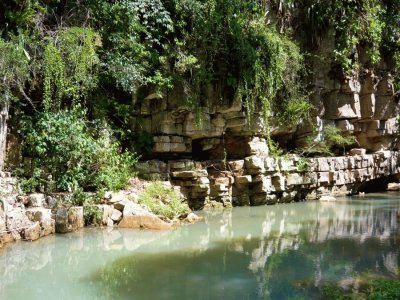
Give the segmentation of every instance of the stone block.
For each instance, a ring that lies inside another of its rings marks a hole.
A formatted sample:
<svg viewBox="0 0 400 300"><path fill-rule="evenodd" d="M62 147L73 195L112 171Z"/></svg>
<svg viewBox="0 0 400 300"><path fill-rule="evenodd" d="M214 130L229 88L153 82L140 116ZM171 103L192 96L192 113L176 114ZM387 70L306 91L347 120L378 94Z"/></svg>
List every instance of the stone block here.
<svg viewBox="0 0 400 300"><path fill-rule="evenodd" d="M359 81L353 78L347 78L343 84L341 85L340 90L343 93L347 94L351 94L360 93L361 89L361 85Z"/></svg>
<svg viewBox="0 0 400 300"><path fill-rule="evenodd" d="M76 230L80 228L84 227L84 222L83 207L76 207L66 208L62 207L57 209L55 217L55 231L58 233L65 233Z"/></svg>
<svg viewBox="0 0 400 300"><path fill-rule="evenodd" d="M154 215L133 215L129 216L124 216L118 226L120 228L144 229L155 230L168 230L172 229L172 224L166 222Z"/></svg>
<svg viewBox="0 0 400 300"><path fill-rule="evenodd" d="M259 174L263 173L265 170L264 166L264 162L262 158L260 157L255 156L252 156L245 158L245 167L248 173L248 174L252 175Z"/></svg>
<svg viewBox="0 0 400 300"><path fill-rule="evenodd" d="M110 217L113 221L118 222L121 220L122 216L122 212L114 208L112 211L111 217Z"/></svg>
<svg viewBox="0 0 400 300"><path fill-rule="evenodd" d="M247 154L250 155L259 155L261 156L268 155L268 148L266 140L264 138L254 137L248 142L249 150Z"/></svg>
<svg viewBox="0 0 400 300"><path fill-rule="evenodd" d="M11 209L9 209L5 212L7 212L6 225L7 229L11 231L17 231L22 229L23 228L28 227L32 225L32 223L26 215L26 214L25 210L21 207L14 207Z"/></svg>
<svg viewBox="0 0 400 300"><path fill-rule="evenodd" d="M284 176L280 175L276 175L271 177L272 184L274 188L274 191L279 192L286 190L286 178Z"/></svg>
<svg viewBox="0 0 400 300"><path fill-rule="evenodd" d="M242 127L246 125L246 119L244 118L235 118L233 119L228 119L226 122L226 128L229 128Z"/></svg>
<svg viewBox="0 0 400 300"><path fill-rule="evenodd" d="M271 172L275 172L279 171L279 165L276 159L272 157L265 157L264 163L265 169L266 171Z"/></svg>
<svg viewBox="0 0 400 300"><path fill-rule="evenodd" d="M28 196L29 202L29 206L34 207L42 207L46 202L45 203L46 198L44 194L38 193L33 193Z"/></svg>
<svg viewBox="0 0 400 300"><path fill-rule="evenodd" d="M325 119L331 120L340 119L350 119L357 118L361 116L360 107L360 103L358 94L349 94L339 93L338 90L330 93L326 94L323 100L325 111Z"/></svg>
<svg viewBox="0 0 400 300"><path fill-rule="evenodd" d="M279 160L279 166L281 171L283 172L296 171L297 169L295 165L295 163L294 159L287 159L283 158Z"/></svg>
<svg viewBox="0 0 400 300"><path fill-rule="evenodd" d="M303 176L297 173L292 173L287 176L287 185L290 186L298 185L302 185L304 181L303 180Z"/></svg>
<svg viewBox="0 0 400 300"><path fill-rule="evenodd" d="M26 210L26 214L30 221L35 222L43 222L44 220L51 219L52 216L51 209L48 209L39 207L35 207L33 208L29 208Z"/></svg>
<svg viewBox="0 0 400 300"><path fill-rule="evenodd" d="M319 158L315 159L317 160L317 170L321 172L325 172L330 170L330 166L327 158L321 157L323 158Z"/></svg>
<svg viewBox="0 0 400 300"><path fill-rule="evenodd" d="M248 184L252 182L252 179L251 175L247 175L243 176L237 176L235 179L236 184L242 185L244 184Z"/></svg>
<svg viewBox="0 0 400 300"><path fill-rule="evenodd" d="M252 206L257 206L269 204L276 204L277 202L277 196L274 194L267 194L261 193L263 194L255 194L250 197L250 202Z"/></svg>
<svg viewBox="0 0 400 300"><path fill-rule="evenodd" d="M40 238L40 234L41 230L39 222L35 222L29 227L23 230L22 235L25 240L34 241Z"/></svg>
<svg viewBox="0 0 400 300"><path fill-rule="evenodd" d="M393 96L377 96L376 99L376 107L374 117L374 119L379 120L386 120L396 116L398 112L396 103Z"/></svg>
<svg viewBox="0 0 400 300"><path fill-rule="evenodd" d="M393 79L391 78L385 78L381 80L380 80L377 86L377 94L381 96L393 96L394 94L394 90Z"/></svg>
<svg viewBox="0 0 400 300"><path fill-rule="evenodd" d="M366 149L362 148L352 148L349 152L349 154L353 156L355 155L359 155L361 156L366 155Z"/></svg>
<svg viewBox="0 0 400 300"><path fill-rule="evenodd" d="M375 102L376 104L375 94L365 94L367 95L363 95L360 97L361 117L364 119L372 119L375 113Z"/></svg>
<svg viewBox="0 0 400 300"><path fill-rule="evenodd" d="M267 176L259 176L261 177L259 182L253 182L250 188L250 192L253 194L266 193L271 193L273 189L271 177Z"/></svg>
<svg viewBox="0 0 400 300"><path fill-rule="evenodd" d="M77 207L73 207L69 208L68 212L68 216L69 230L71 231L75 231L79 229L84 227L85 224L84 219L84 214L83 207L81 207L75 206Z"/></svg>
<svg viewBox="0 0 400 300"><path fill-rule="evenodd" d="M326 186L331 184L333 179L331 175L331 172L318 172L317 175L317 179L318 185L322 186Z"/></svg>

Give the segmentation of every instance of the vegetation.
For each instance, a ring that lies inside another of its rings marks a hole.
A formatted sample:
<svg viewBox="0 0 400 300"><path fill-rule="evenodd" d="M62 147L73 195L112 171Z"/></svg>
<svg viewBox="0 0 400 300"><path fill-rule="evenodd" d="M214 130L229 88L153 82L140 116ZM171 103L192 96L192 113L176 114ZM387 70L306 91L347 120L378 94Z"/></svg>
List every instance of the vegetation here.
<svg viewBox="0 0 400 300"><path fill-rule="evenodd" d="M363 285L359 291L353 293L344 291L337 287L333 285L329 285L325 286L323 290L324 294L324 298L329 299L366 299L371 300L384 299L388 300L395 299L399 299L400 295L400 281L396 280L386 279L376 279Z"/></svg>
<svg viewBox="0 0 400 300"><path fill-rule="evenodd" d="M69 1L47 0L5 0L0 2L0 50L2 54L0 61L0 92L10 104L14 122L18 123L26 157L19 174L27 179L24 184L25 189L92 190L101 188L116 189L122 187L129 176L136 152L150 150L152 137L145 133L137 137L132 130L134 122L132 114L149 94L161 99L174 89L184 95L182 102L196 112L196 123L201 124L201 113L208 104L209 97L225 105L237 98L243 101L250 123L257 114L262 114L271 155L282 153L270 136L270 125L272 117L282 126L293 127L308 119L313 109L310 99L308 59L324 36L331 34L335 39L335 47L332 59L336 71L343 76L350 76L361 68L378 69L382 61L391 62L395 85L399 88L400 44L400 3L396 0L270 0L266 1L218 0L75 0ZM327 128L325 135L326 149L330 151L334 146L346 147L354 142Z"/></svg>
<svg viewBox="0 0 400 300"><path fill-rule="evenodd" d="M187 213L189 209L186 203L183 203L183 199L181 197L176 191L169 187L165 186L159 182L154 182L149 185L139 196L138 202L147 206L152 213L163 216L171 219L182 214Z"/></svg>
<svg viewBox="0 0 400 300"><path fill-rule="evenodd" d="M25 118L21 123L21 132L25 138L23 146L26 157L30 157L30 163L26 163L21 173L29 175L29 179L23 181L22 186L26 191L42 190L75 191L80 188L91 189L106 189L115 190L123 188L127 181L133 174L132 167L136 159L133 155L126 152L121 154L118 143L112 139L106 127L96 126L89 126L85 118L85 111L76 109L70 111L48 112L39 113L33 118Z"/></svg>

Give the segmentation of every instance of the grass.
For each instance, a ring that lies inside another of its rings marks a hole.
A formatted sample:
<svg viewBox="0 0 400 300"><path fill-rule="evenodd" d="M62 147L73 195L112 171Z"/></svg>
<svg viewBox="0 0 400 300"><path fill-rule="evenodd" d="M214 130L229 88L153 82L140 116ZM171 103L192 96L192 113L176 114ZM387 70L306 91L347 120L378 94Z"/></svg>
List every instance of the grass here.
<svg viewBox="0 0 400 300"><path fill-rule="evenodd" d="M189 212L189 208L187 204L183 202L182 197L176 191L169 187L165 186L160 182L154 182L149 185L139 196L138 202L147 206L152 213L159 215L172 219L176 216L185 213Z"/></svg>

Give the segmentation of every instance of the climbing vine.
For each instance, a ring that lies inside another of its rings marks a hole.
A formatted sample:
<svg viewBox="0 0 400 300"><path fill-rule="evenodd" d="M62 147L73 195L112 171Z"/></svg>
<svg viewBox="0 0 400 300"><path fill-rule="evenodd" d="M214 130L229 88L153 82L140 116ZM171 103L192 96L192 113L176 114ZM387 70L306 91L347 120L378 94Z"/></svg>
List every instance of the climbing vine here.
<svg viewBox="0 0 400 300"><path fill-rule="evenodd" d="M60 31L56 38L50 38L44 50L44 59L43 64L44 68L43 77L43 105L46 111L57 111L62 107L63 101L69 100L73 106L78 104L80 100L84 100L90 90L97 86L97 72L96 68L99 62L99 59L96 52L96 48L100 43L98 34L90 29L84 28L73 27L68 29Z"/></svg>

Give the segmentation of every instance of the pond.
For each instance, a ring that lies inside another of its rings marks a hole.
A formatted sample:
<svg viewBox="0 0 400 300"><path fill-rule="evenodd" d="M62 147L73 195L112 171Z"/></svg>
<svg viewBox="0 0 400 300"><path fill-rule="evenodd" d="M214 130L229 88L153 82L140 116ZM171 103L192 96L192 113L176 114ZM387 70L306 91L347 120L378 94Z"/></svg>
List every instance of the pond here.
<svg viewBox="0 0 400 300"><path fill-rule="evenodd" d="M129 230L86 229L75 233L47 237L35 242L20 242L9 245L0 251L0 299L320 299L325 285L332 284L343 287L353 284L356 277L365 274L387 278L398 278L399 267L400 233L399 225L400 203L399 194L385 194L366 195L365 197L340 198L334 203L309 202L257 207L242 207L223 211L203 212L204 221L168 232Z"/></svg>

